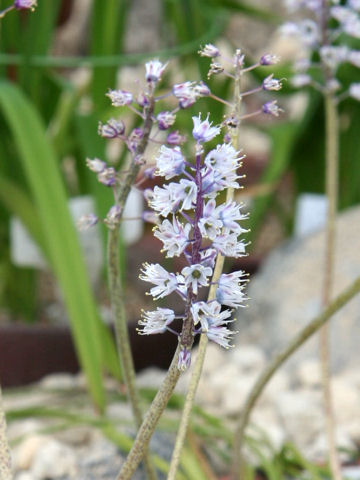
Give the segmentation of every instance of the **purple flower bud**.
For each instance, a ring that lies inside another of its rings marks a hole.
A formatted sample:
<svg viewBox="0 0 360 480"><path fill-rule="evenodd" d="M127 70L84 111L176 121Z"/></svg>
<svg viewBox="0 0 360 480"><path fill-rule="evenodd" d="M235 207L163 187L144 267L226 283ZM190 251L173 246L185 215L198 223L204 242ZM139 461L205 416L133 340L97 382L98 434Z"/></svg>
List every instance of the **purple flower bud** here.
<svg viewBox="0 0 360 480"><path fill-rule="evenodd" d="M97 224L98 220L98 218L95 214L91 213L90 214L84 215L79 218L76 223L77 228L81 231L84 231Z"/></svg>
<svg viewBox="0 0 360 480"><path fill-rule="evenodd" d="M100 183L104 184L106 186L110 187L115 185L116 181L116 172L114 168L113 167L109 167L100 172L97 177Z"/></svg>
<svg viewBox="0 0 360 480"><path fill-rule="evenodd" d="M212 58L216 57L220 55L219 49L215 46L212 44L207 44L198 52L200 55L200 56Z"/></svg>
<svg viewBox="0 0 360 480"><path fill-rule="evenodd" d="M86 158L86 164L89 169L94 172L98 174L105 170L106 166L106 163L97 158L93 159Z"/></svg>
<svg viewBox="0 0 360 480"><path fill-rule="evenodd" d="M130 151L134 153L143 135L143 130L140 128L135 128L130 134L128 140L128 147Z"/></svg>
<svg viewBox="0 0 360 480"><path fill-rule="evenodd" d="M228 133L227 132L224 136L224 143L231 143L231 135Z"/></svg>
<svg viewBox="0 0 360 480"><path fill-rule="evenodd" d="M180 371L184 371L188 369L190 367L191 361L191 352L185 348L183 348L180 352L178 358L178 368Z"/></svg>
<svg viewBox="0 0 360 480"><path fill-rule="evenodd" d="M176 117L175 115L168 111L162 111L164 112L160 112L157 116L158 126L160 130L165 130L167 129L175 123Z"/></svg>
<svg viewBox="0 0 360 480"><path fill-rule="evenodd" d="M186 140L186 137L180 134L179 131L173 131L172 133L171 131L167 137L166 142L167 143L170 145L174 145L174 146L183 144Z"/></svg>
<svg viewBox="0 0 360 480"><path fill-rule="evenodd" d="M25 9L29 9L33 10L37 5L37 1L35 0L15 0L14 3L14 7L18 10Z"/></svg>
<svg viewBox="0 0 360 480"><path fill-rule="evenodd" d="M201 81L198 85L195 86L194 90L196 94L197 95L202 97L203 96L209 96L211 92L209 88L205 83Z"/></svg>
<svg viewBox="0 0 360 480"><path fill-rule="evenodd" d="M301 73L294 75L291 80L291 84L296 88L300 88L311 84L312 80L311 76L305 73Z"/></svg>
<svg viewBox="0 0 360 480"><path fill-rule="evenodd" d="M279 62L279 57L273 54L264 54L260 59L260 65L266 66L271 65L273 65Z"/></svg>
<svg viewBox="0 0 360 480"><path fill-rule="evenodd" d="M264 104L263 103L262 109L265 114L274 115L272 116L278 117L281 112L283 112L283 108L282 110L277 104L277 102L276 100L274 101L269 101Z"/></svg>
<svg viewBox="0 0 360 480"><path fill-rule="evenodd" d="M143 173L144 173L144 176L149 179L154 179L155 177L154 173L156 169L156 167L148 167L150 168L146 168Z"/></svg>
<svg viewBox="0 0 360 480"><path fill-rule="evenodd" d="M272 74L267 77L264 80L262 84L262 88L265 90L279 90L283 87L282 86L281 80L274 78L273 79L273 74Z"/></svg>
<svg viewBox="0 0 360 480"><path fill-rule="evenodd" d="M194 93L192 96L181 98L179 101L179 106L181 109L185 109L191 107L196 101L196 97Z"/></svg>
<svg viewBox="0 0 360 480"><path fill-rule="evenodd" d="M110 208L104 221L106 224L110 229L114 229L119 222L120 220L122 211L119 205L115 205Z"/></svg>
<svg viewBox="0 0 360 480"><path fill-rule="evenodd" d="M107 139L115 138L121 135L125 132L125 126L124 122L115 120L116 119L110 119L106 124L102 124L102 122L99 122L98 127L98 134L104 138L109 138Z"/></svg>
<svg viewBox="0 0 360 480"><path fill-rule="evenodd" d="M146 71L145 78L147 82L158 82L161 78L162 74L166 68L167 64L163 64L158 60L153 60L146 63L145 66Z"/></svg>
<svg viewBox="0 0 360 480"><path fill-rule="evenodd" d="M241 51L240 49L237 49L235 53L234 60L234 64L235 68L243 68L245 63L245 56Z"/></svg>
<svg viewBox="0 0 360 480"><path fill-rule="evenodd" d="M208 78L212 75L216 75L221 73L224 71L224 67L219 63L212 61L208 73Z"/></svg>
<svg viewBox="0 0 360 480"><path fill-rule="evenodd" d="M110 98L113 106L118 107L122 106L129 105L131 104L133 100L133 96L130 92L123 90L109 90L109 92L105 95Z"/></svg>
<svg viewBox="0 0 360 480"><path fill-rule="evenodd" d="M145 222L151 223L156 225L159 224L159 218L157 214L155 212L147 210L143 212L142 217Z"/></svg>
<svg viewBox="0 0 360 480"><path fill-rule="evenodd" d="M146 96L144 92L142 92L138 94L137 98L137 102L139 106L144 107L148 105L149 103L148 97Z"/></svg>

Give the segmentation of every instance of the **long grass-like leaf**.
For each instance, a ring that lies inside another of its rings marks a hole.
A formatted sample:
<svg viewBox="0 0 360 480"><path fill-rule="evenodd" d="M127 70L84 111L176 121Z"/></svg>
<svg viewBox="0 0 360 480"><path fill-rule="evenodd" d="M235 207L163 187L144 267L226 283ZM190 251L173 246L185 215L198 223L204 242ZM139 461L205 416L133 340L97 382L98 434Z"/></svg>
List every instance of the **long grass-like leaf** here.
<svg viewBox="0 0 360 480"><path fill-rule="evenodd" d="M82 254L77 237L67 206L67 200L65 191L58 168L56 156L45 136L44 128L38 115L24 95L15 87L4 82L0 84L0 104L12 131L41 225L47 249L52 266L63 291L64 299L67 306L79 359L86 375L90 392L95 403L101 411L105 404L101 367L101 342L99 320L92 295Z"/></svg>

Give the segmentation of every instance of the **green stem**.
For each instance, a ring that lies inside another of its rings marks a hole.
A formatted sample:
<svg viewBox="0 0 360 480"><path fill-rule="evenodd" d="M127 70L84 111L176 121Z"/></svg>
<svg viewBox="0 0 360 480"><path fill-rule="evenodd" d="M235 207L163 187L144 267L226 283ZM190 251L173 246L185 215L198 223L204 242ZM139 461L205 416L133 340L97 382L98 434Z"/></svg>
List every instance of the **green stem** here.
<svg viewBox="0 0 360 480"><path fill-rule="evenodd" d="M167 480L175 480L177 470L180 462L181 452L183 448L197 389L200 380L205 357L208 340L206 334L201 334L200 340L195 363L190 382L189 388L187 393L174 448ZM235 73L234 98L234 114L238 122L237 128L234 129L233 142L237 150L239 148L241 105L241 76L242 74L240 66L238 66ZM217 282L222 272L224 263L224 257L220 253L217 257L210 289L208 297L208 303L216 298ZM233 200L233 188L227 189L226 202Z"/></svg>
<svg viewBox="0 0 360 480"><path fill-rule="evenodd" d="M127 393L131 406L137 428L140 428L142 421L142 415L139 396L135 382L135 371L130 344L124 304L124 296L122 287L121 272L119 254L119 243L120 237L119 224L113 229L109 230L108 237L108 247L107 251L108 259L108 272L110 296L115 328L116 339L118 351L122 367ZM147 146L153 122L152 118L154 107L154 101L152 95L146 114L142 139L137 148L132 162L123 184L117 195L116 204L120 207L122 216L125 204L131 188L139 172L141 165L137 158L143 155ZM151 480L156 479L156 472L152 466L147 450L144 454L144 461L147 477Z"/></svg>
<svg viewBox="0 0 360 480"><path fill-rule="evenodd" d="M2 401L2 397L1 386L0 387L0 480L11 480L12 476L11 469L11 460L10 451L7 439L6 432L6 424L5 413L3 409Z"/></svg>
<svg viewBox="0 0 360 480"><path fill-rule="evenodd" d="M233 476L234 480L243 480L244 477L240 476L242 460L242 447L244 439L245 429L247 425L252 411L257 401L267 384L283 363L296 351L315 333L338 311L358 293L360 292L360 276L354 282L328 305L322 313L310 321L308 325L301 330L288 344L280 353L276 355L259 377L249 394L242 409L236 429L234 437L234 457Z"/></svg>
<svg viewBox="0 0 360 480"><path fill-rule="evenodd" d="M0 19L4 18L7 13L8 13L15 8L14 5L12 5L8 7L4 9L4 10L0 12Z"/></svg>
<svg viewBox="0 0 360 480"><path fill-rule="evenodd" d="M144 450L146 449L157 424L172 394L181 373L177 366L178 362L178 356L180 349L179 344L173 358L173 359L166 376L150 407L146 414L143 422L138 432L131 450L118 475L116 480L129 480L134 473L144 454Z"/></svg>
<svg viewBox="0 0 360 480"><path fill-rule="evenodd" d="M338 197L338 121L337 106L333 94L327 93L325 97L326 150L326 194L328 202L325 248L324 273L322 296L322 305L324 309L330 302L334 278L335 245L336 237L336 220ZM329 456L331 469L334 480L342 480L340 463L336 447L336 429L331 387L330 372L329 331L329 327L326 323L321 330L319 339L322 374L322 381L326 422L326 426L329 448Z"/></svg>

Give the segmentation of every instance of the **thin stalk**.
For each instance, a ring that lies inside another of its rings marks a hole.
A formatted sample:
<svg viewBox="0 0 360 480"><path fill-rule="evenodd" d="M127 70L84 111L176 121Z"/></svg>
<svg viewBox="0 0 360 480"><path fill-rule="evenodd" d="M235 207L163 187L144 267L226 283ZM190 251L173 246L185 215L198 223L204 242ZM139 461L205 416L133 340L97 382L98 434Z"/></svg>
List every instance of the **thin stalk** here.
<svg viewBox="0 0 360 480"><path fill-rule="evenodd" d="M124 304L124 296L122 286L122 275L119 256L119 243L120 237L119 224L113 229L109 230L108 237L107 253L108 259L108 273L110 296L115 328L116 340L119 355L122 367L128 398L130 403L137 428L140 428L142 421L142 415L139 396L135 382L135 370L131 350ZM152 116L155 102L151 99L146 115L144 126L143 138L138 147L132 163L120 190L116 195L116 203L123 213L126 200L129 194L131 188L140 170L140 162L133 161L138 157L142 155L146 148L152 126ZM150 480L156 480L156 473L152 465L147 450L144 454L144 463L147 475Z"/></svg>
<svg viewBox="0 0 360 480"><path fill-rule="evenodd" d="M182 448L183 448L197 389L200 381L203 366L208 342L208 338L205 334L201 334L197 355L184 405L179 427L176 438L175 445L172 456L167 480L175 480L177 471L179 466ZM220 253L217 257L208 297L208 302L214 300L216 297L217 283L222 272L225 258ZM241 102L240 87L241 72L239 67L236 72L235 78L234 95L235 115L238 120L240 119ZM237 150L239 147L239 121L238 128L234 129L233 142ZM233 189L229 188L227 192L226 200L230 202L233 198Z"/></svg>
<svg viewBox="0 0 360 480"><path fill-rule="evenodd" d="M338 197L338 174L339 162L338 139L338 115L336 103L333 93L326 91L324 96L325 104L325 143L326 171L325 178L328 207L326 229L325 250L322 293L322 307L325 308L331 300L334 275L336 220ZM336 428L331 387L329 333L327 324L320 332L319 339L322 385L325 413L327 440L328 438L330 468L334 480L342 480L340 461L336 448ZM323 45L329 45L329 33L328 28L330 5L329 0L322 0L319 19ZM332 80L334 75L324 62L322 66L326 85Z"/></svg>
<svg viewBox="0 0 360 480"><path fill-rule="evenodd" d="M178 357L180 350L179 344L173 358L173 359L166 376L150 407L145 416L142 424L138 432L130 452L127 458L121 468L116 480L130 480L141 460L162 413L166 407L176 385L181 373L178 367Z"/></svg>
<svg viewBox="0 0 360 480"><path fill-rule="evenodd" d="M338 311L350 301L354 296L360 292L360 277L357 277L355 281L337 297L317 316L313 319L297 334L293 338L283 350L273 358L258 379L248 395L245 403L241 411L235 432L233 445L234 451L233 480L244 480L244 476L241 476L242 450L244 439L245 430L249 420L252 411L256 403L264 389L272 377L279 369L284 362L296 351L334 315Z"/></svg>
<svg viewBox="0 0 360 480"><path fill-rule="evenodd" d="M336 218L338 198L338 116L336 103L333 95L330 93L325 95L326 148L326 194L328 201L328 207L326 231L324 271L322 297L322 308L326 307L330 303L334 277L335 246L336 236ZM329 327L326 323L321 330L319 339L322 376L322 382L324 401L327 435L328 439L330 467L332 474L334 480L342 480L340 462L336 447L336 429L330 375Z"/></svg>
<svg viewBox="0 0 360 480"><path fill-rule="evenodd" d="M11 480L12 476L11 467L11 460L10 451L7 439L6 430L6 424L5 413L3 409L2 401L2 397L1 386L0 387L0 480Z"/></svg>

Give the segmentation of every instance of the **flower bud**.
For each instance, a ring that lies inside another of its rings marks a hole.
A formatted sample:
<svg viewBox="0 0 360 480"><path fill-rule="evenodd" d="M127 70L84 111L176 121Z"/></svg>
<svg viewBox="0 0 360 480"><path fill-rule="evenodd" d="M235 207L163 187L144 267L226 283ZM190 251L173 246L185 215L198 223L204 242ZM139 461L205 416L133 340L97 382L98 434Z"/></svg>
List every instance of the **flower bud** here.
<svg viewBox="0 0 360 480"><path fill-rule="evenodd" d="M102 124L102 122L99 122L98 127L98 134L104 138L112 139L117 137L125 132L125 126L124 122L115 120L116 119L110 119L106 124Z"/></svg>
<svg viewBox="0 0 360 480"><path fill-rule="evenodd" d="M28 9L34 10L34 9L37 5L37 1L35 0L15 0L14 2L14 6L17 10Z"/></svg>
<svg viewBox="0 0 360 480"><path fill-rule="evenodd" d="M185 136L180 134L179 131L173 131L172 133L171 131L167 137L166 142L167 144L177 146L175 145L180 145L186 141L186 137Z"/></svg>
<svg viewBox="0 0 360 480"><path fill-rule="evenodd" d="M160 112L157 116L158 126L160 130L165 130L167 129L175 123L176 117L175 115L168 111L162 111L164 112Z"/></svg>
<svg viewBox="0 0 360 480"><path fill-rule="evenodd" d="M133 96L130 92L123 90L109 90L109 92L105 95L109 97L111 101L113 106L118 107L122 106L129 105L131 104L133 100Z"/></svg>

